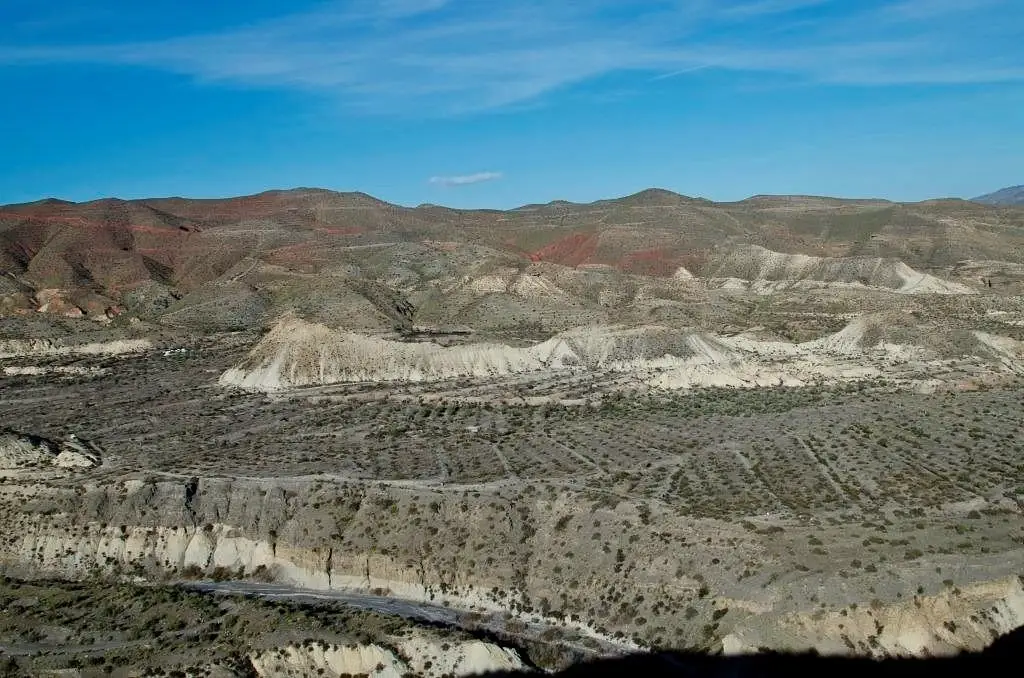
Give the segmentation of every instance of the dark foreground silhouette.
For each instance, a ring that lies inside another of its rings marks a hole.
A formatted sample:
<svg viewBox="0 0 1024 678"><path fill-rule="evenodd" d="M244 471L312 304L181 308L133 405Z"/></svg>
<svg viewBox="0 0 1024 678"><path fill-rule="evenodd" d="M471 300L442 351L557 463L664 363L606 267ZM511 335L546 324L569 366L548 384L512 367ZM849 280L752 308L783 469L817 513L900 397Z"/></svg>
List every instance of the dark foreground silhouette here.
<svg viewBox="0 0 1024 678"><path fill-rule="evenodd" d="M867 678L957 676L963 678L1000 678L1024 674L1024 627L997 640L985 651L978 653L966 653L950 658L900 659L884 659L825 657L815 655L767 654L733 657L674 652L659 653L596 661L577 665L552 675L568 678L599 676L628 676L632 678L643 678L647 676L681 676L691 678L746 678L808 676L816 678L863 677ZM521 671L486 674L491 677L524 675Z"/></svg>

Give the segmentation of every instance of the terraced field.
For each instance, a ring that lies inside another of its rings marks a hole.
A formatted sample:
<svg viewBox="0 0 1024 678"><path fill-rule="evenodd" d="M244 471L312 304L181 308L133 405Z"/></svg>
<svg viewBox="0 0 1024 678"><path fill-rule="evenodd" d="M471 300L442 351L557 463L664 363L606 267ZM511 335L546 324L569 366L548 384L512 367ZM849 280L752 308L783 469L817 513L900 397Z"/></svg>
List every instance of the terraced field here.
<svg viewBox="0 0 1024 678"><path fill-rule="evenodd" d="M370 597L409 609L451 609L457 618L557 646L552 666L587 651L677 648L747 652L777 648L882 656L978 650L1024 621L1024 312L1021 213L960 203L899 204L810 198L760 198L720 205L657 191L587 205L554 204L504 212L398 208L361 195L304 190L202 204L185 200L15 206L0 211L0 238L13 253L0 297L0 575L217 585L244 592L264 586L301 596ZM247 648L252 666L329 668L351 648ZM142 249L120 249L116 261L70 266L88 246L86 231L110 246L131 235ZM362 647L390 666L416 658Z"/></svg>
<svg viewBox="0 0 1024 678"><path fill-rule="evenodd" d="M452 487L506 482L562 484L600 494L657 502L680 514L707 517L778 516L941 506L974 500L1024 502L1024 432L1019 385L973 392L908 393L881 383L763 390L705 389L677 394L593 394L600 386L580 378L461 385L454 393L476 392L475 399L423 398L414 388L393 390L383 398L372 384L303 389L272 397L218 389L212 379L241 352L245 337L211 338L169 357L158 350L133 358L51 359L63 365L109 370L85 381L56 375L4 378L4 412L30 430L56 438L72 433L100 443L106 451L105 473L122 473L131 468L199 474L302 476L311 474ZM581 396L570 404L547 403L537 406L486 400L483 395L518 391L525 397L553 389Z"/></svg>

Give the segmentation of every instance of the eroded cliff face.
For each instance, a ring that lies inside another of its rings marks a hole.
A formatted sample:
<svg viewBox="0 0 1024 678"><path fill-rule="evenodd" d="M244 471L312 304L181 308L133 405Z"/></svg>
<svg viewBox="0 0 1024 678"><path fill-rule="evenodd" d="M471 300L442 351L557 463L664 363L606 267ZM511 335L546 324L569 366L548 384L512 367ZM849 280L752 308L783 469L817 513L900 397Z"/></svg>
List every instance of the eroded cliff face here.
<svg viewBox="0 0 1024 678"><path fill-rule="evenodd" d="M553 611L548 600L553 587L548 575L535 576L548 546L538 536L539 523L550 521L550 509L542 508L539 500L524 500L517 511L508 499L447 496L433 491L373 488L324 481L204 480L183 478L157 481L134 480L77 488L21 485L4 487L5 520L0 557L4 569L19 576L52 575L66 578L126 574L154 577L256 578L313 590L355 589L470 610L508 612L527 617ZM573 621L567 613L553 616L567 625L601 636L577 614ZM580 575L580 581L593 582L601 564L580 562L584 568L566 576ZM611 574L614 553L605 558Z"/></svg>
<svg viewBox="0 0 1024 678"><path fill-rule="evenodd" d="M812 649L829 654L857 653L878 656L952 656L964 650L980 651L995 639L1024 625L1024 587L1019 576L1004 579L971 585L963 589L951 587L934 596L913 596L911 601L888 605L878 602L825 613L796 613L785 615L770 624L741 624L722 640L725 653L736 654L754 652L759 648L781 646Z"/></svg>
<svg viewBox="0 0 1024 678"><path fill-rule="evenodd" d="M297 647L291 646L252 655L250 660L254 670L261 677L307 676L328 673L332 675L369 675L378 678L400 678L408 671L403 662L390 651L375 644L361 646L333 648L316 645L309 647Z"/></svg>
<svg viewBox="0 0 1024 678"><path fill-rule="evenodd" d="M249 659L254 670L261 677L274 677L325 675L367 675L379 678L401 678L410 674L430 678L474 675L494 671L516 670L526 668L516 651L479 641L443 642L436 638L415 635L396 642L392 649L376 644L349 646L337 646L314 642L298 646L294 645L251 654Z"/></svg>
<svg viewBox="0 0 1024 678"><path fill-rule="evenodd" d="M465 489L445 492L436 488L344 482L325 477L290 479L231 479L154 476L76 486L25 482L0 487L0 566L5 573L26 577L46 575L67 578L135 575L151 578L257 579L317 590L356 590L481 612L503 612L526 623L535 620L620 643L677 647L721 647L732 653L768 648L892 654L940 654L984 647L994 635L1024 624L1024 593L1017 577L1021 551L1009 550L960 569L956 588L926 580L935 563L907 563L888 580L827 571L829 557L811 572L794 571L777 546L807 538L802 535L765 537L739 525L666 513L650 514L650 506L623 501L613 507L588 503L578 495ZM928 584L927 595L896 599L912 580ZM832 591L826 602L814 592Z"/></svg>

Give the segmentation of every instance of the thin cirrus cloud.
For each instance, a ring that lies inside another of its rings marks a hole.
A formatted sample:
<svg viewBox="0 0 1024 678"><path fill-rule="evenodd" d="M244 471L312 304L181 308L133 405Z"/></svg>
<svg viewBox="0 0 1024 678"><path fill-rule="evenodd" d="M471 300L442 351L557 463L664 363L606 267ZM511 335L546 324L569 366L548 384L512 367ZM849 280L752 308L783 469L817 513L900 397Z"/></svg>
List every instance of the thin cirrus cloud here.
<svg viewBox="0 0 1024 678"><path fill-rule="evenodd" d="M809 8L835 1L833 0L753 0L748 2L738 3L727 3L723 10L724 14L734 16L752 16L776 14Z"/></svg>
<svg viewBox="0 0 1024 678"><path fill-rule="evenodd" d="M458 187L494 181L502 178L503 174L499 172L481 172L466 175L446 176L433 176L427 182L432 185L447 187Z"/></svg>
<svg viewBox="0 0 1024 678"><path fill-rule="evenodd" d="M1024 30L1024 4L1016 0L978 0L972 3L949 0L651 0L585 0L569 3L529 0L497 4L479 0L338 0L282 16L233 27L149 39L111 40L96 44L50 42L40 38L0 47L0 64L94 63L161 70L185 75L203 83L305 90L336 99L349 108L374 113L437 115L483 111L536 102L555 92L612 74L635 73L641 82L711 70L782 75L802 82L870 86L1024 81L1024 52L1017 43Z"/></svg>

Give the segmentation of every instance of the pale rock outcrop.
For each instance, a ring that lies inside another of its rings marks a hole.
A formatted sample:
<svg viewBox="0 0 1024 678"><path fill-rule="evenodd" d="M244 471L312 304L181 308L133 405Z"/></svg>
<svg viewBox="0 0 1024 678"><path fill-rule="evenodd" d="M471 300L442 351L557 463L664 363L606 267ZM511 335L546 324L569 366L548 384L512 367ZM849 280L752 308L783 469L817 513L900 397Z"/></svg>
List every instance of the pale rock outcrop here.
<svg viewBox="0 0 1024 678"><path fill-rule="evenodd" d="M93 443L81 441L73 433L68 439L64 441L59 452L52 462L55 466L67 469L78 469L95 467L100 465L102 460L100 448Z"/></svg>
<svg viewBox="0 0 1024 678"><path fill-rule="evenodd" d="M36 356L84 355L95 356L110 356L143 352L152 348L152 343L146 339L123 339L106 342L96 342L80 344L67 344L58 340L42 339L0 340L0 358Z"/></svg>
<svg viewBox="0 0 1024 678"><path fill-rule="evenodd" d="M334 648L314 644L304 647L290 646L251 655L250 661L258 676L270 678L300 677L322 675L365 675L377 678L402 678L407 672L406 665L391 652L375 644Z"/></svg>
<svg viewBox="0 0 1024 678"><path fill-rule="evenodd" d="M284 678L290 676L329 675L365 675L383 678L399 678L411 674L428 678L439 678L443 676L467 676L502 670L515 670L523 668L524 664L515 651L482 641L442 642L437 638L415 635L411 638L394 641L402 657L390 650L377 644L349 646L330 646L318 643L274 649L250 655L250 662L258 675L269 678Z"/></svg>
<svg viewBox="0 0 1024 678"><path fill-rule="evenodd" d="M630 328L600 326L576 328L529 347L514 347L494 342L445 347L432 343L399 342L337 330L289 317L282 319L242 362L220 375L220 385L268 391L312 385L349 382L434 381L463 378L492 379L521 374L564 371L633 373L639 382L655 388L680 389L707 386L745 387L766 386L797 386L815 382L832 383L876 377L912 362L917 373L925 373L944 365L932 348L882 339L893 323L890 318L865 316L853 319L843 330L821 338L800 343L758 339L746 334L724 336L652 325ZM998 371L1016 374L1024 363L1019 341L975 332L975 355ZM909 325L905 331L935 345L936 339Z"/></svg>
<svg viewBox="0 0 1024 678"><path fill-rule="evenodd" d="M226 371L220 378L220 384L268 391L297 386L341 382L380 381L407 381L418 382L470 377L491 378L548 370L592 369L625 370L644 366L644 362L679 353L687 356L690 351L682 336L660 327L624 328L604 327L578 328L532 346L520 348L501 344L481 343L446 348L433 343L397 342L328 328L287 316L277 324L241 364Z"/></svg>
<svg viewBox="0 0 1024 678"><path fill-rule="evenodd" d="M52 462L58 452L57 447L49 441L41 438L27 436L10 431L1 431L0 436L0 469L11 469L27 467Z"/></svg>
<svg viewBox="0 0 1024 678"><path fill-rule="evenodd" d="M73 435L59 444L54 441L9 430L0 430L0 470L18 469L48 465L71 470L95 467L102 463L101 450L94 444L80 440Z"/></svg>
<svg viewBox="0 0 1024 678"><path fill-rule="evenodd" d="M85 376L96 376L108 373L108 369L93 367L69 366L54 365L40 366L4 366L0 372L5 376L38 376L48 374L58 374L70 377Z"/></svg>
<svg viewBox="0 0 1024 678"><path fill-rule="evenodd" d="M1024 624L1024 588L1019 577L991 582L984 582L958 589L950 588L935 596L915 596L912 601L882 606L863 606L841 612L833 611L823 615L803 613L787 615L773 621L758 618L757 624L742 625L723 639L723 647L727 654L741 654L757 651L758 647L781 647L800 651L810 649L826 654L870 654L876 656L950 656L965 650L980 651L989 645L995 637L1012 631Z"/></svg>
<svg viewBox="0 0 1024 678"><path fill-rule="evenodd" d="M464 676L473 675L493 671L516 670L524 668L522 660L514 650L493 644L475 640L453 643L438 643L436 638L427 638L420 635L399 642L399 648L403 655L409 658L409 668L415 675L428 676L443 676L447 675Z"/></svg>
<svg viewBox="0 0 1024 678"><path fill-rule="evenodd" d="M974 335L980 343L996 355L1007 370L1019 373L1024 373L1024 342L975 330Z"/></svg>
<svg viewBox="0 0 1024 678"><path fill-rule="evenodd" d="M350 527L330 526L338 535L306 535L325 515L310 506L332 495L291 484L294 502L280 503L281 488L266 480L202 479L188 497L181 481L117 481L76 492L65 488L2 485L0 499L8 511L0 527L0 570L11 576L67 578L142 576L155 578L191 576L235 578L249 576L306 591L369 593L437 607L498 614L530 623L547 622L620 647L626 642L609 636L615 629L594 628L597 619L541 618L540 610L522 610L521 600L537 601L550 595L547 562L523 563L523 585L501 559L472 570L449 558L425 556L417 545L420 528L408 527L404 518L381 511L378 495L345 498L353 512ZM729 629L723 629L724 648L736 653L760 648L817 648L824 652L844 652L849 646L888 654L939 653L945 648L972 648L1024 623L1024 592L1017 577L978 585L1013 573L1017 551L1010 551L1005 559L979 567L980 580L965 573L962 593L952 589L933 596L869 607L862 596L845 600L862 604L860 608L813 610L786 607L778 611L770 601L719 601L732 610ZM684 601L694 594L696 582L680 581L672 563L674 548L641 535L637 549L651 554L633 568L629 580L616 579L607 561L574 561L578 581L594 582L590 595L597 595L613 582L630 596L655 589ZM481 504L471 511L440 508L436 524L471 530L484 549L502 554L518 528L498 522L485 529L479 521L481 510L503 514L503 508ZM515 657L494 647L466 645L458 655L424 650L408 638L394 640L402 655L430 656L450 669L515 662ZM532 507L537 525L552 524L565 507ZM682 623L682 632L699 639L700 626L687 630L685 621L669 612L664 624ZM524 537L523 548L534 550L545 536L543 527L534 538ZM717 533L730 527L716 521L705 526ZM377 530L373 545L362 540L367 530ZM668 517L663 529L675 531L680 524ZM762 557L751 544L748 557Z"/></svg>
<svg viewBox="0 0 1024 678"><path fill-rule="evenodd" d="M735 289L748 289L766 294L812 282L825 283L833 285L858 285L864 287L885 289L904 294L974 294L976 290L961 284L943 280L935 276L917 271L900 260L875 257L823 257L777 252L755 245L743 245L731 249L712 258L703 270L704 276L718 281L720 287Z"/></svg>

